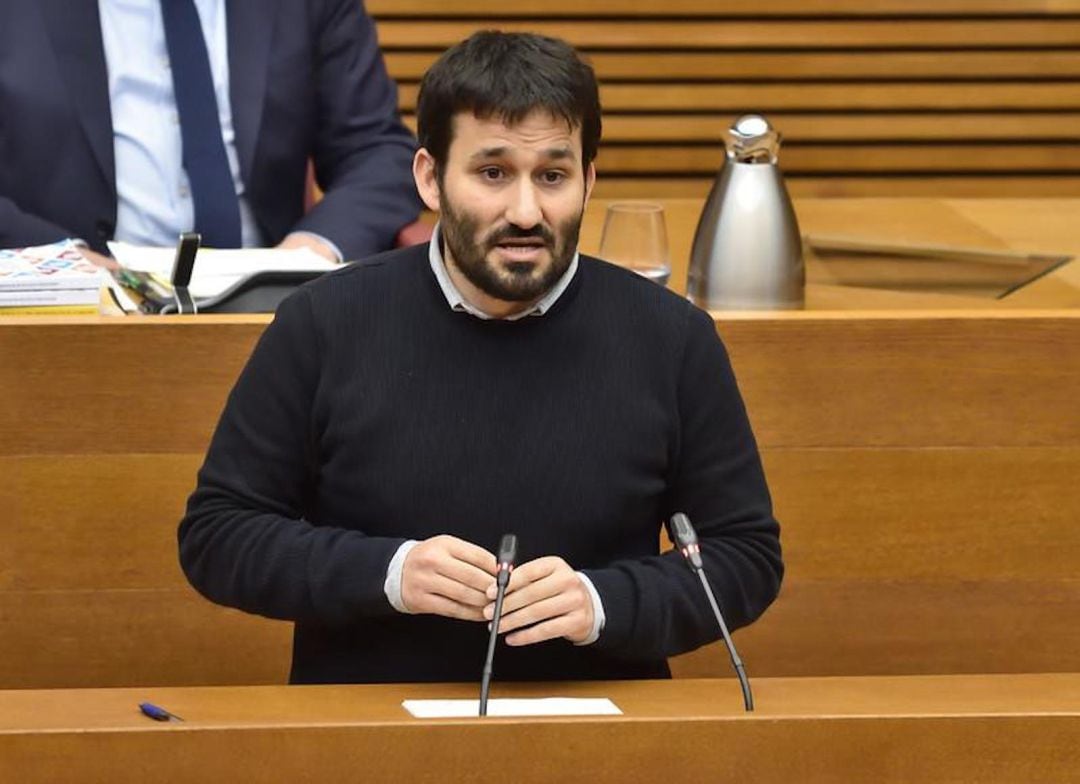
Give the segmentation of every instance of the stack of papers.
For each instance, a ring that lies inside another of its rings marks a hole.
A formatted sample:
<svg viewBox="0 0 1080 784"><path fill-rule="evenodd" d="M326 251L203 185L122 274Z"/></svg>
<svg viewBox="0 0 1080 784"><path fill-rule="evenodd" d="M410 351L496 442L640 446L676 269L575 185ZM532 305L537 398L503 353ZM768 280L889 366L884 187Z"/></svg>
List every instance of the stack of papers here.
<svg viewBox="0 0 1080 784"><path fill-rule="evenodd" d="M62 313L98 313L102 286L108 281L102 270L87 260L73 241L65 240L53 244L0 251L0 315L9 315L35 313L49 314Z"/></svg>
<svg viewBox="0 0 1080 784"><path fill-rule="evenodd" d="M333 270L341 266L306 248L286 249L200 249L196 257L188 292L196 299L207 299L217 296L247 276L264 271L282 271L321 272ZM109 242L109 250L123 270L148 275L164 289L171 289L170 280L176 253L176 248L136 246L120 242Z"/></svg>

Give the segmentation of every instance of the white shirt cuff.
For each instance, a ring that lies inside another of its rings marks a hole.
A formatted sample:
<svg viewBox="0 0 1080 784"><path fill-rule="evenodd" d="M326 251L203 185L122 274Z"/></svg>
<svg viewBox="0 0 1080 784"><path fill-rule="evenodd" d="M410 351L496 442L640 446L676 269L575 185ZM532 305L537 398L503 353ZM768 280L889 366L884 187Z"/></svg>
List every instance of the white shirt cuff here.
<svg viewBox="0 0 1080 784"><path fill-rule="evenodd" d="M575 644L580 646L589 645L597 641L605 623L606 618L601 599L591 580L582 572L577 571L577 575L585 586L589 593L592 601L594 616L593 626L590 635L584 640Z"/></svg>
<svg viewBox="0 0 1080 784"><path fill-rule="evenodd" d="M388 566L386 578L384 584L384 592L391 606L400 613L413 614L405 607L402 597L402 579L405 560L412 548L420 543L416 540L408 540L401 545L392 558Z"/></svg>

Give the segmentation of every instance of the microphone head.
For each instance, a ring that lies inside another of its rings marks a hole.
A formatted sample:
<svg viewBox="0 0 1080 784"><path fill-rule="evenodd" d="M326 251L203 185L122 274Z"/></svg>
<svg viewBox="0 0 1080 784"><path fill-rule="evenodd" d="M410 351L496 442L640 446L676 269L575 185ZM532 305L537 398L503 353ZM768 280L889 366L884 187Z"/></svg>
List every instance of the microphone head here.
<svg viewBox="0 0 1080 784"><path fill-rule="evenodd" d="M504 534L500 541L497 554L497 562L500 567L507 566L513 566L516 560L517 548L517 537L513 534Z"/></svg>
<svg viewBox="0 0 1080 784"><path fill-rule="evenodd" d="M680 512L672 515L668 528L669 536L677 548L693 569L698 570L704 568L696 533L687 515Z"/></svg>
<svg viewBox="0 0 1080 784"><path fill-rule="evenodd" d="M674 544L680 548L684 548L690 545L698 544L697 535L686 514L678 512L673 514L669 522L668 528L669 536Z"/></svg>

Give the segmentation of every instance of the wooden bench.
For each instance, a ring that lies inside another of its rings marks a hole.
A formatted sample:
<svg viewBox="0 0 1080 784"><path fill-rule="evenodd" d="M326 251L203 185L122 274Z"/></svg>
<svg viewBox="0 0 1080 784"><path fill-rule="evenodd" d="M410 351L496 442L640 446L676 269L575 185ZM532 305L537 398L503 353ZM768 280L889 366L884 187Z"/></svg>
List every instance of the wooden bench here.
<svg viewBox="0 0 1080 784"><path fill-rule="evenodd" d="M535 31L563 37L585 52L598 70L605 113L598 197L703 197L722 159L721 138L735 116L748 111L764 112L786 137L780 160L794 195L852 196L857 195L1080 196L1080 2L1076 0L844 0L763 0L751 4L737 0L523 0L510 4L476 0L369 0L390 70L400 85L402 109L412 124L419 79L438 53L480 28Z"/></svg>

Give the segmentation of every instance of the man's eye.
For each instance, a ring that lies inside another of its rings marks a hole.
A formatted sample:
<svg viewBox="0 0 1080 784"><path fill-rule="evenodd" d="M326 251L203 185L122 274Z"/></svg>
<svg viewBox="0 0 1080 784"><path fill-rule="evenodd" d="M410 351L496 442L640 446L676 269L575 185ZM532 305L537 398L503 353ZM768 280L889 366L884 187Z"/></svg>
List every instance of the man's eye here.
<svg viewBox="0 0 1080 784"><path fill-rule="evenodd" d="M566 176L562 171L548 171L543 173L542 178L543 182L547 184L557 184L565 180Z"/></svg>
<svg viewBox="0 0 1080 784"><path fill-rule="evenodd" d="M496 181L502 178L502 171L496 167L486 167L480 171L482 177L487 180Z"/></svg>

